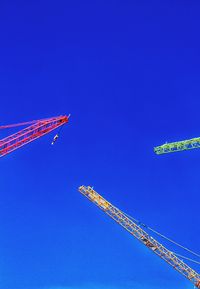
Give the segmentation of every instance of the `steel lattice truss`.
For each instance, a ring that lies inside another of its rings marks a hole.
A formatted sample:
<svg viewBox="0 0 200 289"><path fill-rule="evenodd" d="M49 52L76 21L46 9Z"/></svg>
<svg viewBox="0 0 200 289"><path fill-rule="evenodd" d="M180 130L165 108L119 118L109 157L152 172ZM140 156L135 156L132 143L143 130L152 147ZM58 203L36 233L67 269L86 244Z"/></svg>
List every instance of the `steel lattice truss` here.
<svg viewBox="0 0 200 289"><path fill-rule="evenodd" d="M7 137L1 140L0 141L0 157L2 157L23 146L37 139L68 122L68 117L66 116L57 116L59 117L55 117L42 120L33 121L25 123L15 125L1 126L0 128L6 128L11 127L28 124L32 123L34 123L29 126L23 129L18 132Z"/></svg>
<svg viewBox="0 0 200 289"><path fill-rule="evenodd" d="M193 149L200 148L200 138L194 138L192 139L181 141L169 143L164 144L160 146L158 146L154 148L154 152L159 155L159 154L163 154L167 153L176 152L180 151Z"/></svg>
<svg viewBox="0 0 200 289"><path fill-rule="evenodd" d="M90 187L80 186L79 191L102 210L109 216L136 238L157 255L167 262L169 264L176 270L178 271L188 279L198 288L200 288L200 275L191 268L170 251L148 234L129 218L121 211L106 200L100 195Z"/></svg>

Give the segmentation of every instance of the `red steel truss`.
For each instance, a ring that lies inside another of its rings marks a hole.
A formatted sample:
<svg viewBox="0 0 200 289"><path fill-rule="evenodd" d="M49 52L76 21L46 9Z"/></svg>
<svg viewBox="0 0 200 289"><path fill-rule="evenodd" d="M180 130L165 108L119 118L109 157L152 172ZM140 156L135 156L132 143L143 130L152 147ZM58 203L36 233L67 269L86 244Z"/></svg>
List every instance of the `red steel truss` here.
<svg viewBox="0 0 200 289"><path fill-rule="evenodd" d="M2 157L23 146L39 138L57 128L67 123L69 118L68 116L57 116L59 117L54 117L46 119L27 122L14 125L0 126L0 130L1 129L18 126L22 125L31 124L31 125L7 137L0 140L0 157Z"/></svg>
<svg viewBox="0 0 200 289"><path fill-rule="evenodd" d="M188 279L198 288L200 288L200 275L181 260L172 252L166 248L160 243L148 234L139 226L125 214L117 208L115 207L90 187L80 186L79 191L102 210L115 221L142 243L157 255L164 260L176 270L186 277Z"/></svg>

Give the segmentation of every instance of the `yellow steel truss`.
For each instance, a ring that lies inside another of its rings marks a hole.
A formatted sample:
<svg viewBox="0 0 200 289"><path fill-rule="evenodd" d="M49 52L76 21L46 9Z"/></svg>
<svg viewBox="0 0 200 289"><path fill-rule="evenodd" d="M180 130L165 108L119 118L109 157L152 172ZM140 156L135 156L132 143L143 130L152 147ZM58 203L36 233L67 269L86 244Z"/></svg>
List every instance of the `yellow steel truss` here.
<svg viewBox="0 0 200 289"><path fill-rule="evenodd" d="M200 275L191 268L181 260L172 252L170 251L148 234L138 225L125 214L106 200L94 190L89 185L88 187L84 186L80 186L79 191L108 215L137 239L157 255L164 260L193 283L197 288L200 288Z"/></svg>

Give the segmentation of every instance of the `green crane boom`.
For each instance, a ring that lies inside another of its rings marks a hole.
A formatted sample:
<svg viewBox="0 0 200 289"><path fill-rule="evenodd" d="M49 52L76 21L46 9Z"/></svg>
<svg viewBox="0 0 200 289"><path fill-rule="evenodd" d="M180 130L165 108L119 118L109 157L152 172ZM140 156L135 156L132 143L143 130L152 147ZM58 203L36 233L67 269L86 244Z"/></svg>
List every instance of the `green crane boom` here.
<svg viewBox="0 0 200 289"><path fill-rule="evenodd" d="M159 155L162 154L170 153L175 152L200 148L200 137L196 138L192 138L192 139L175 142L170 143L166 143L160 146L154 147L154 152Z"/></svg>

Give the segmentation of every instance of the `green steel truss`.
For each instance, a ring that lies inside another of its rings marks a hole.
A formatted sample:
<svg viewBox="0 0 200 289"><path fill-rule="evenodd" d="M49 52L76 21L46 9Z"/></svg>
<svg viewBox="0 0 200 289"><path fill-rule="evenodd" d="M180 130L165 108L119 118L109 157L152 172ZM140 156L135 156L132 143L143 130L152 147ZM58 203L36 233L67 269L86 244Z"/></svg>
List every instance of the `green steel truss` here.
<svg viewBox="0 0 200 289"><path fill-rule="evenodd" d="M154 152L159 155L162 154L175 152L200 148L200 137L196 138L195 138L187 140L175 142L170 143L166 143L160 146L154 147Z"/></svg>

